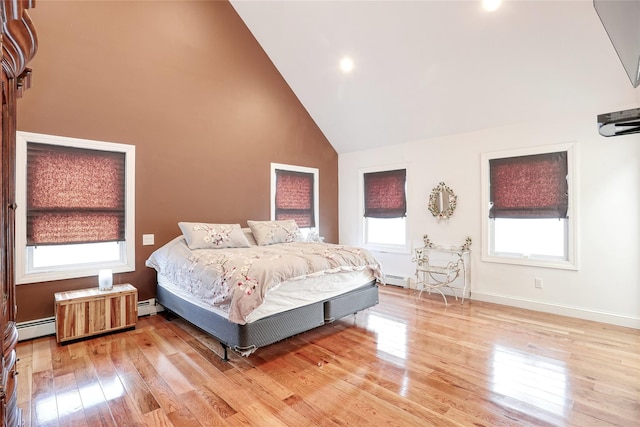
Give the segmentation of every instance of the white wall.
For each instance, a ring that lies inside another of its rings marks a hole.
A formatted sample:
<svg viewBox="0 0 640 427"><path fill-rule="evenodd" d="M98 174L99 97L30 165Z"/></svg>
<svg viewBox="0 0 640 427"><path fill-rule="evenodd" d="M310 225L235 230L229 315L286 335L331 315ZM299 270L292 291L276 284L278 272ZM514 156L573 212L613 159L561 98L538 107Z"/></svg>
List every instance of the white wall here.
<svg viewBox="0 0 640 427"><path fill-rule="evenodd" d="M596 114L635 107L630 104L552 122L537 121L362 151L339 155L339 197L340 243L363 246L361 208L359 189L359 168L406 162L408 166L408 226L412 247L422 246L422 234L428 234L435 243L446 245L460 245L468 234L473 239L471 268L472 272L472 298L632 327L640 327L640 134L605 138L597 133ZM483 262L481 258L482 239L480 153L517 148L556 144L575 141L577 147L578 231L578 271L574 271ZM427 211L429 192L442 180L458 194L458 206L453 216L447 221L438 221ZM410 254L375 253L382 262L385 273L410 277L415 273ZM534 288L534 278L543 278L544 289Z"/></svg>

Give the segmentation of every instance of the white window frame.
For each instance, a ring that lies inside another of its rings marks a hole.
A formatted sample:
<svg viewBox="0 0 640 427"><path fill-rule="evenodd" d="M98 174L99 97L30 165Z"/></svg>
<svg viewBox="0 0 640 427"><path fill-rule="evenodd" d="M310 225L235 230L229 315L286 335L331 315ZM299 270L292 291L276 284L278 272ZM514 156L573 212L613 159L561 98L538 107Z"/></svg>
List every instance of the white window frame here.
<svg viewBox="0 0 640 427"><path fill-rule="evenodd" d="M378 252L390 253L411 254L411 247L409 241L409 220L408 222L410 204L408 195L409 181L409 168L407 163L396 164L370 167L359 169L359 215L360 219L359 224L359 234L362 240L362 246L370 250ZM389 244L373 243L368 241L367 232L367 218L363 216L364 210L364 174L369 173L381 172L395 170L404 169L406 173L405 191L407 204L407 216L404 217L405 225L404 244Z"/></svg>
<svg viewBox="0 0 640 427"><path fill-rule="evenodd" d="M135 271L135 146L131 145L50 135L18 131L16 135L16 196L18 208L16 212L15 231L16 248L15 253L15 278L16 284L23 284L93 276L97 276L99 269L110 269L115 273ZM28 267L33 265L31 258L33 248L26 244L27 142L39 143L80 148L125 153L125 242L119 242L120 259L115 261L75 264L54 267L35 269Z"/></svg>
<svg viewBox="0 0 640 427"><path fill-rule="evenodd" d="M270 205L270 219L275 221L275 212L276 208L275 204L276 188L276 170L281 170L313 174L314 180L314 211L315 227L300 227L300 230L305 239L312 230L316 230L319 232L320 228L319 207L319 169L315 168L276 163L271 163L271 174Z"/></svg>
<svg viewBox="0 0 640 427"><path fill-rule="evenodd" d="M578 270L578 210L576 209L578 200L577 169L577 145L573 143L565 143L545 146L533 147L481 154L482 234L483 238L482 261L529 266L574 270ZM568 214L566 231L567 259L520 254L501 254L493 252L493 221L489 216L490 194L489 190L490 178L489 161L493 159L515 157L550 153L567 151L568 180Z"/></svg>

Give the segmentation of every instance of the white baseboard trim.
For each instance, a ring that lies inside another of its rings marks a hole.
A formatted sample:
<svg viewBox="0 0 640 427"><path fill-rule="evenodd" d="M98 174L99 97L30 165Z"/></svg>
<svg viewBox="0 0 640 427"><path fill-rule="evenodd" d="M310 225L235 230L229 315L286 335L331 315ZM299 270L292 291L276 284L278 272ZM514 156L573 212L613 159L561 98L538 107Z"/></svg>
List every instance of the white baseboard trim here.
<svg viewBox="0 0 640 427"><path fill-rule="evenodd" d="M640 317L628 316L600 311L565 305L551 304L543 302L498 294L489 293L471 292L471 299L481 301L516 307L521 308L548 313L562 315L576 318L604 323L637 329L640 329Z"/></svg>
<svg viewBox="0 0 640 427"><path fill-rule="evenodd" d="M22 341L56 334L55 317L47 317L49 318L38 319L30 321L22 322L16 324L18 332L18 341ZM163 311L163 307L157 303L155 298L150 299L138 302L138 317L156 314Z"/></svg>

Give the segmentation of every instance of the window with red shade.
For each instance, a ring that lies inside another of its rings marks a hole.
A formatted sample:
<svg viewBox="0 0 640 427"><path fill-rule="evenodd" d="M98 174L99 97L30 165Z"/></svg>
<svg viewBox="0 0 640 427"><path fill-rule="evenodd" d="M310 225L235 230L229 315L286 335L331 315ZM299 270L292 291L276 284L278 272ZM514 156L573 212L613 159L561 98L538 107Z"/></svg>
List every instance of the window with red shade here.
<svg viewBox="0 0 640 427"><path fill-rule="evenodd" d="M393 170L365 173L363 177L364 181L364 216L368 218L401 218L406 216L406 194L405 190L406 182L406 169Z"/></svg>
<svg viewBox="0 0 640 427"><path fill-rule="evenodd" d="M135 270L134 204L135 146L22 132L17 133L16 194L19 208L16 212L16 283L27 283L95 275L98 268L109 268L116 272Z"/></svg>
<svg viewBox="0 0 640 427"><path fill-rule="evenodd" d="M121 152L113 152L30 142L27 142L27 246L34 246L125 241L125 154Z"/></svg>
<svg viewBox="0 0 640 427"><path fill-rule="evenodd" d="M294 219L300 228L304 228L315 227L314 194L314 181L315 177L314 173L308 172L303 172L281 169L275 169L276 184L275 199L275 220L285 220Z"/></svg>
<svg viewBox="0 0 640 427"><path fill-rule="evenodd" d="M490 205L489 214L490 218L553 218L562 219L567 218L568 200L568 174L567 151L527 155L507 158L498 158L489 160L490 176Z"/></svg>
<svg viewBox="0 0 640 427"><path fill-rule="evenodd" d="M283 164L271 163L271 220L295 220L305 238L311 230L317 230L319 226L319 194L318 190L319 182L319 172L317 168L313 168Z"/></svg>
<svg viewBox="0 0 640 427"><path fill-rule="evenodd" d="M573 200L574 186L573 162L574 154L572 143L553 146L486 154L482 155L483 183L483 231L487 244L483 249L483 260L490 261L573 269L577 268L577 258L575 252L575 212Z"/></svg>
<svg viewBox="0 0 640 427"><path fill-rule="evenodd" d="M406 167L361 171L362 179L363 213L363 234L364 244L372 250L407 253L407 204L406 189L407 171Z"/></svg>

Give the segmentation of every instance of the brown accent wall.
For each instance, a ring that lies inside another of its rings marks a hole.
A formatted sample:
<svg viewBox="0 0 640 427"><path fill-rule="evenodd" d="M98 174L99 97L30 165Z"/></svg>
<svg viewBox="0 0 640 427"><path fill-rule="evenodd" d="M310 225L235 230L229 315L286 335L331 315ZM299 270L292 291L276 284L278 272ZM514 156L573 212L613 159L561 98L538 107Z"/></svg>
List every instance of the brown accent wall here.
<svg viewBox="0 0 640 427"><path fill-rule="evenodd" d="M143 265L151 252L179 234L178 221L238 222L245 227L247 219L269 219L270 162L320 168L320 233L329 243L338 241L338 159L337 154L228 2L182 1L134 2L39 1L31 14L40 40L39 51L30 65L34 71L32 87L18 103L18 130L136 145L136 272L115 275L114 283L131 283L138 288L140 301L155 296L155 271ZM53 292L97 286L97 277L17 286L18 322L53 316ZM142 234L155 233L156 246L141 246Z"/></svg>

